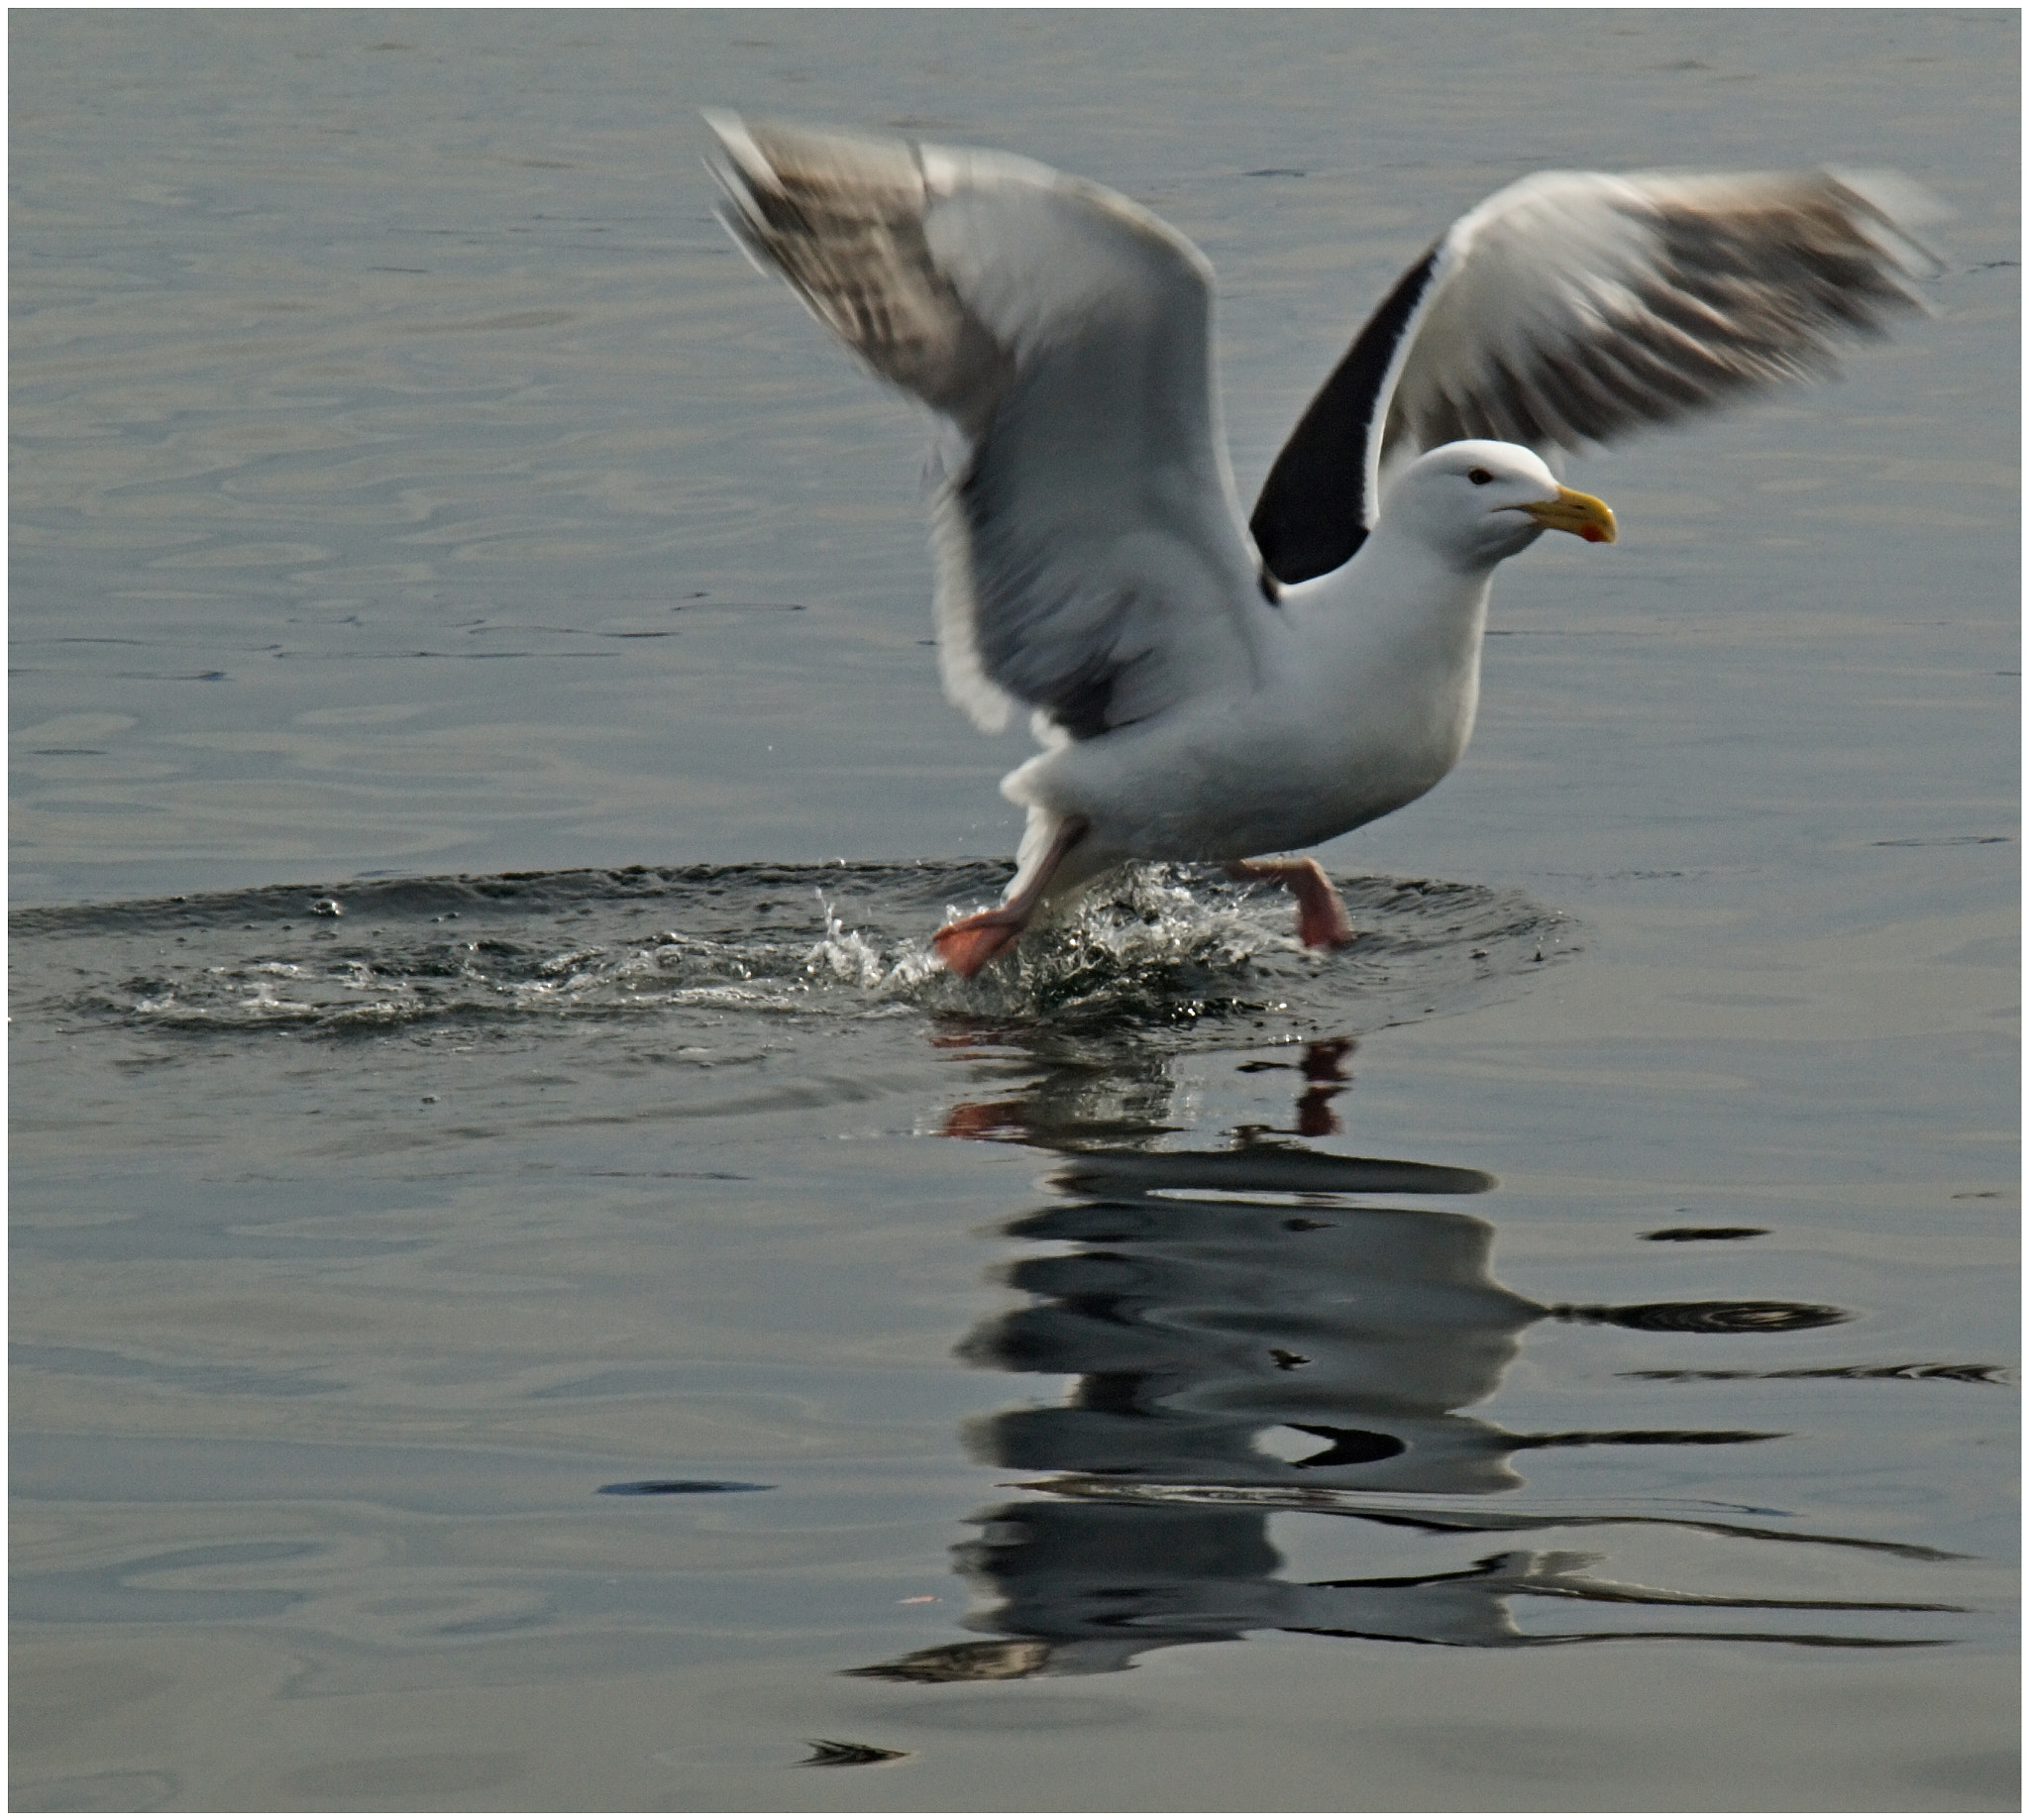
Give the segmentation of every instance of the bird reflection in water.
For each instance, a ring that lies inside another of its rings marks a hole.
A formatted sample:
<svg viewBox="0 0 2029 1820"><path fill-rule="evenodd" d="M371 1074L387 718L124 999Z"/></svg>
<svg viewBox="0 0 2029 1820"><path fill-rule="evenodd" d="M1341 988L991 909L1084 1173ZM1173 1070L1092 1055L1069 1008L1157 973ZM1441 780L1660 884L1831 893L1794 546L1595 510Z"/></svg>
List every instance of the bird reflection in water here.
<svg viewBox="0 0 2029 1820"><path fill-rule="evenodd" d="M979 1457L1017 1470L1055 1474L1031 1488L1048 1494L985 1510L980 1538L957 1549L958 1565L997 1605L967 1622L997 1635L847 1671L876 1679L936 1682L1120 1671L1150 1651L1270 1629L1459 1647L1521 1648L1642 1636L1890 1648L1938 1640L1820 1634L1777 1622L1662 1625L1659 1610L1793 1612L1952 1610L1897 1602L1711 1597L1596 1577L1594 1554L1511 1548L1439 1572L1301 1584L1281 1579L1267 1524L1276 1511L1306 1510L1429 1533L1480 1534L1636 1523L1942 1559L1924 1548L1650 1515L1524 1515L1438 1505L1519 1490L1518 1452L1565 1446L1741 1445L1775 1438L1741 1430L1519 1434L1459 1412L1492 1397L1527 1329L1545 1318L1677 1332L1779 1332L1845 1320L1840 1310L1771 1301L1549 1308L1507 1290L1489 1275L1493 1226L1457 1210L1373 1204L1377 1198L1479 1195L1496 1184L1478 1170L1330 1155L1296 1141L1335 1133L1353 1040L1312 1042L1296 1063L1247 1063L1248 1071L1289 1066L1301 1080L1292 1127L1243 1126L1224 1151L1156 1150L1174 1089L1164 1057L1123 1075L1118 1053L1051 1065L1016 1098L954 1108L946 1134L1025 1143L1060 1153L1059 1203L1008 1223L1007 1234L1064 1248L1015 1261L1006 1276L1030 1302L982 1324L959 1348L976 1365L1076 1379L1062 1406L1014 1408L973 1423L968 1439ZM1596 1623L1524 1631L1510 1608L1520 1594L1590 1612ZM945 1039L958 1046L1013 1033L977 1031ZM1603 1629L1604 1606L1622 1607L1620 1626Z"/></svg>

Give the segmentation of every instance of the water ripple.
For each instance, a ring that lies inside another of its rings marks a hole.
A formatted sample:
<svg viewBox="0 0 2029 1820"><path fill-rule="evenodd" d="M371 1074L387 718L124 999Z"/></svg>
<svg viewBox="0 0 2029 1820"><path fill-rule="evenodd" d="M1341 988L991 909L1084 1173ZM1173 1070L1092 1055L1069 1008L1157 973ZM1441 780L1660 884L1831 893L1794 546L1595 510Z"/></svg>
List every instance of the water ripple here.
<svg viewBox="0 0 2029 1820"><path fill-rule="evenodd" d="M1068 1037L1131 1027L1174 1041L1193 1030L1319 1024L1354 1031L1455 1011L1513 990L1519 978L1573 951L1566 919L1515 893L1423 880L1354 879L1343 886L1360 939L1334 957L1302 949L1284 897L1166 866L1136 867L973 982L958 981L936 965L927 937L947 913L997 900L1007 872L998 864L929 862L909 865L694 867L354 882L16 912L16 1003L52 1017L196 1034L283 1030L330 1036L416 1026L509 1026L618 1018L817 1017L859 1019L922 1012L967 1019L976 1028L1045 1019Z"/></svg>

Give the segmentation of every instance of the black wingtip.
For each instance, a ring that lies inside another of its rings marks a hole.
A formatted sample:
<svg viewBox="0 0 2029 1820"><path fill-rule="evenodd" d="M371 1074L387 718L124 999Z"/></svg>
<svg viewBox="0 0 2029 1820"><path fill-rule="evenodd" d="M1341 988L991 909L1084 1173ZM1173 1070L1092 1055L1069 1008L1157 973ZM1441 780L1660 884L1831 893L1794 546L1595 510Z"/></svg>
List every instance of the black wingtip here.
<svg viewBox="0 0 2029 1820"><path fill-rule="evenodd" d="M1374 501L1367 499L1369 443L1380 435L1398 350L1412 330L1443 246L1442 241L1397 281L1314 398L1272 466L1250 522L1250 531L1267 570L1282 584L1291 585L1333 572L1351 559L1366 539Z"/></svg>

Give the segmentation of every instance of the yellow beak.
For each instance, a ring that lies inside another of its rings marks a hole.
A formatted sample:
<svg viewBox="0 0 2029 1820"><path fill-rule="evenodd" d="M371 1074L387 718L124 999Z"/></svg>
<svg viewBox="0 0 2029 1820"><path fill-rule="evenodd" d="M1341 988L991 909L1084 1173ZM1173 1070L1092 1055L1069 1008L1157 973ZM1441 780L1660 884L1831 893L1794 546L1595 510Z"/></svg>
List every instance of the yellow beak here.
<svg viewBox="0 0 2029 1820"><path fill-rule="evenodd" d="M1559 487L1557 498L1514 508L1525 511L1546 528L1569 532L1589 542L1617 543L1617 524L1611 508L1598 498L1567 487Z"/></svg>

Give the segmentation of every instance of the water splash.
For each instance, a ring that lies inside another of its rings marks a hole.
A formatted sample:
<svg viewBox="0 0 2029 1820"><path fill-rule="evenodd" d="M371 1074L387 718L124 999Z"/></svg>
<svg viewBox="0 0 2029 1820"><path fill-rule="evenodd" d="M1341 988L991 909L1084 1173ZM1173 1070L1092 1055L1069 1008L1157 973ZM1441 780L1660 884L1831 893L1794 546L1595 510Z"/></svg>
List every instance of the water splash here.
<svg viewBox="0 0 2029 1820"><path fill-rule="evenodd" d="M999 897L1007 869L979 863L706 867L367 882L18 912L14 915L16 1003L54 1018L194 1034L281 1030L327 1035L438 1026L534 1029L597 1019L761 1020L789 1017L867 1018L918 1014L988 1024L1047 1023L1070 1034L1135 1028L1160 1041L1224 1027L1358 1030L1465 1009L1573 950L1566 921L1516 894L1423 880L1352 879L1343 887L1360 938L1349 950L1323 956L1300 947L1284 896L1161 865L1128 869L969 983L940 969L927 939L941 920Z"/></svg>

